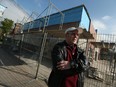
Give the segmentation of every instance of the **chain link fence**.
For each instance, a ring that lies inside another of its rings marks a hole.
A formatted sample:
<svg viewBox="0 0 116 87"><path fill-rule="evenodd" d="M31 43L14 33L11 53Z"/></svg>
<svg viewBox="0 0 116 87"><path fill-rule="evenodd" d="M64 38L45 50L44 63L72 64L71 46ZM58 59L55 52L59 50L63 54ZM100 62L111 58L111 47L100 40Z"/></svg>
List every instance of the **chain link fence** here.
<svg viewBox="0 0 116 87"><path fill-rule="evenodd" d="M51 57L51 51L54 45L58 42L63 40L65 39L57 38L50 36L46 33L23 33L25 34L16 35L12 38L6 38L8 39L3 43L5 44L17 54L17 57L26 63L29 68L27 72L31 74L33 77L34 78L40 78L46 81L47 82L49 75L51 71L52 66ZM89 49L87 51L86 49L87 44L86 42L88 41L81 39L79 41L78 46L84 50L88 52L87 55L88 60L89 58L89 63L90 67L85 74L85 82L84 87L115 87L116 83L116 54L113 48L115 45L115 41L105 42L103 44L103 39L102 37L100 38L99 36L99 40L96 38L97 47L94 43L88 42L92 45L89 45ZM7 41L11 42L10 43L6 42ZM115 37L116 36L112 37L115 38ZM93 45L93 49L92 47ZM107 35L106 36L107 38ZM98 43L99 42L99 45Z"/></svg>

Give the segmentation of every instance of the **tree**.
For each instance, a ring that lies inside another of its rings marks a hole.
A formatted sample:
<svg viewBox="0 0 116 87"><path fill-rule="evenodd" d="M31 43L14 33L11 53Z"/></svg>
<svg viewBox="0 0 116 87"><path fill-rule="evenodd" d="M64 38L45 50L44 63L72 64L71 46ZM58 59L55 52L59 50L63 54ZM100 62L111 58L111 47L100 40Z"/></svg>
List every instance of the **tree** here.
<svg viewBox="0 0 116 87"><path fill-rule="evenodd" d="M7 18L5 18L4 21L1 22L2 26L1 27L3 36L5 34L9 34L8 33L12 28L14 22L11 20Z"/></svg>

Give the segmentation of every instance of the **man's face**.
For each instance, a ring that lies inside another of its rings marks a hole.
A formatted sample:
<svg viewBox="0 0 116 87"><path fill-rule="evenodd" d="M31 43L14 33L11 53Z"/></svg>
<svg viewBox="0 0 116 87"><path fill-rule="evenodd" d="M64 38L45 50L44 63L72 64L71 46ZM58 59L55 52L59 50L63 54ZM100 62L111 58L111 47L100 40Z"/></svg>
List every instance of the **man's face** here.
<svg viewBox="0 0 116 87"><path fill-rule="evenodd" d="M75 31L67 32L66 35L66 40L68 44L73 45L71 44L76 44L79 38L79 35L77 30L73 30Z"/></svg>

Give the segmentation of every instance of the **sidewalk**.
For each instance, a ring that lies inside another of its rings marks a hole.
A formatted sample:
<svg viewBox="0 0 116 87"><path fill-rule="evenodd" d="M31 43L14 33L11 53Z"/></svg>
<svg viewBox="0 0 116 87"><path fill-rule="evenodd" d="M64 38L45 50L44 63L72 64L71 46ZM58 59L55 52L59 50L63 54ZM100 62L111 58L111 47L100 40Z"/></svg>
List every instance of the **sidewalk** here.
<svg viewBox="0 0 116 87"><path fill-rule="evenodd" d="M0 87L47 87L47 85L44 80L45 79L41 79L37 78L39 79L34 79L34 76L30 73L28 72L31 70L30 67L27 66L26 63L20 60L14 56L9 53L8 53L5 51L0 47Z"/></svg>

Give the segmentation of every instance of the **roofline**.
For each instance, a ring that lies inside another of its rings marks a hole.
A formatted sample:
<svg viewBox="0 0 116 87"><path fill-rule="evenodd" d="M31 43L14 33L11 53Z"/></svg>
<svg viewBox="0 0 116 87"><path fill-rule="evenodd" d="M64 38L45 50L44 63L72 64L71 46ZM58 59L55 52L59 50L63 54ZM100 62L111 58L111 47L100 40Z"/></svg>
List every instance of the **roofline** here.
<svg viewBox="0 0 116 87"><path fill-rule="evenodd" d="M87 9L84 4L81 5L74 7L64 10L60 11L63 12L74 9L75 8L77 8L84 7L84 8L87 13L88 17L90 21L89 28L90 30L91 20L91 19L87 10ZM57 14L58 14L58 12L56 13L50 14L50 16ZM44 15L44 17L45 17L45 16Z"/></svg>
<svg viewBox="0 0 116 87"><path fill-rule="evenodd" d="M64 10L60 11L63 12L76 8L84 7L85 11L86 11L89 18L91 20L88 12L87 9L84 4L81 5L74 7ZM59 14L57 13L59 12L51 14L49 15L52 15Z"/></svg>
<svg viewBox="0 0 116 87"><path fill-rule="evenodd" d="M89 28L90 29L90 25L91 25L91 19L88 12L87 9L84 4L78 6L70 8L68 9L60 11L63 12L74 9L74 8L80 8L80 7L83 7L84 8L90 21ZM52 16L58 14L58 12L49 15ZM46 17L46 16L40 17L43 18ZM39 19L35 19L35 20L39 20L40 18ZM49 16L47 15L47 16Z"/></svg>
<svg viewBox="0 0 116 87"><path fill-rule="evenodd" d="M90 21L89 28L90 31L91 21L91 19L89 15L88 11L84 4L74 7L61 11L62 12L63 12L76 8L84 7L85 10ZM50 15L53 15L58 14L56 13L52 14Z"/></svg>

